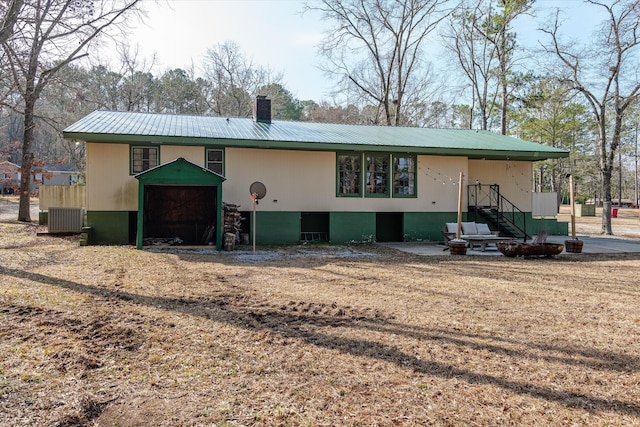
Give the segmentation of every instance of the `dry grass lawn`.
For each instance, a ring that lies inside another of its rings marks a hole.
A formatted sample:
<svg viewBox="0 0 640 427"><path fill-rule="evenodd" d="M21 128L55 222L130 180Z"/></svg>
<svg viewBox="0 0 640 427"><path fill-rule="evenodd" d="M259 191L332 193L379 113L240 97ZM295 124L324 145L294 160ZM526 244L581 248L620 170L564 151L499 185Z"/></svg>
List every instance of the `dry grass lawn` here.
<svg viewBox="0 0 640 427"><path fill-rule="evenodd" d="M34 226L4 221L0 225L0 425L5 426L579 426L640 426L640 255L559 257L552 259L512 259L501 257L420 257L375 246L306 246L260 249L258 253L154 253L126 247L80 247L76 238L37 237Z"/></svg>

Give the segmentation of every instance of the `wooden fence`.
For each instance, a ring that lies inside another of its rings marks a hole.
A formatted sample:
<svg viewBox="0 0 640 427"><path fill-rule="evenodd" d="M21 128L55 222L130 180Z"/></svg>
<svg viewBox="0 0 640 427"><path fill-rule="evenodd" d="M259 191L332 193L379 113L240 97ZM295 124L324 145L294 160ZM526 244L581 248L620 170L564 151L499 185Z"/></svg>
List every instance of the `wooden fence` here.
<svg viewBox="0 0 640 427"><path fill-rule="evenodd" d="M40 187L39 194L39 207L40 211L48 211L49 207L86 208L86 187L82 185L65 186L51 185L44 185Z"/></svg>

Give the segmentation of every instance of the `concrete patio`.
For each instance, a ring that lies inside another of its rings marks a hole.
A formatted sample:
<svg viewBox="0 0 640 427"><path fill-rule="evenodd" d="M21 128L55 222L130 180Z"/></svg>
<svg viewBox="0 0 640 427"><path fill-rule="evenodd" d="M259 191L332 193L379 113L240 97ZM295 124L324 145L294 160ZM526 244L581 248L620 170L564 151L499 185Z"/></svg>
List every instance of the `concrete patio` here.
<svg viewBox="0 0 640 427"><path fill-rule="evenodd" d="M613 236L611 237L606 237L586 235L577 235L577 238L584 241L582 254L591 254L640 253L640 240L634 239L626 239ZM399 250L405 252L427 256L438 256L449 255L449 250L445 251L442 242L398 242L396 243L378 243L381 245ZM467 256L503 256L495 245L489 245L484 253L480 250L479 246L474 249L467 249ZM566 236L548 236L547 242L564 244L564 241L570 238ZM581 254L569 253L563 250L561 255L580 256Z"/></svg>

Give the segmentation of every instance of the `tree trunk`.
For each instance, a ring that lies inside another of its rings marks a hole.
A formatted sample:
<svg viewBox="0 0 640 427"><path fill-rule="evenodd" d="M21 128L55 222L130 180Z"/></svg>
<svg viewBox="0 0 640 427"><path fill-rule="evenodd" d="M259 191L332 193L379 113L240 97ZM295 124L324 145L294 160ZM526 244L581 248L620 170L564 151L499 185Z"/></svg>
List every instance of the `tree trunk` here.
<svg viewBox="0 0 640 427"><path fill-rule="evenodd" d="M506 81L506 76L502 82L501 105L501 135L507 135L507 121L508 99L508 89Z"/></svg>
<svg viewBox="0 0 640 427"><path fill-rule="evenodd" d="M19 14L25 0L12 0L8 2L8 3L4 18L0 22L0 43L4 43L12 34L15 26L18 20Z"/></svg>
<svg viewBox="0 0 640 427"><path fill-rule="evenodd" d="M28 99L25 103L23 143L22 152L22 159L20 185L20 195L19 204L18 221L27 222L31 222L30 207L31 179L34 156L32 152L32 146L34 130L34 106L35 102Z"/></svg>
<svg viewBox="0 0 640 427"><path fill-rule="evenodd" d="M612 196L611 191L612 169L611 167L604 167L602 173L602 192L603 202L602 223L601 234L609 235L613 235L611 224L611 204Z"/></svg>

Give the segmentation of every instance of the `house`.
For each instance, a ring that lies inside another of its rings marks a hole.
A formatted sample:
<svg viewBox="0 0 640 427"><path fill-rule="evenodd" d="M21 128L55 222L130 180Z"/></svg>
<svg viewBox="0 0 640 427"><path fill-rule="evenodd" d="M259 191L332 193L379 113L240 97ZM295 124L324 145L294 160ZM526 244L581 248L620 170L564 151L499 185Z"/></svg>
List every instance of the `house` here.
<svg viewBox="0 0 640 427"><path fill-rule="evenodd" d="M7 161L2 161L0 164L0 194L14 194L20 186L20 166L14 163Z"/></svg>
<svg viewBox="0 0 640 427"><path fill-rule="evenodd" d="M186 244L201 244L206 229L216 229L216 245L221 247L223 202L240 206L243 233L256 234L256 241L265 244L295 243L302 240L319 239L334 242L441 240L441 230L445 222L456 221L460 171L464 176L464 216L472 220L478 215L507 217L501 206L511 211L511 219L497 219L493 227L508 227L508 223L530 236L542 228L556 234L566 234L568 225L551 218L533 219L535 199L532 190L533 162L544 159L568 157L567 151L482 131L328 124L271 120L269 99L257 98L255 119L96 111L63 130L65 139L86 142L87 226L91 227L91 243L115 244L131 242L142 248L145 237L178 237ZM255 219L250 186L260 182L267 192L257 205Z"/></svg>
<svg viewBox="0 0 640 427"><path fill-rule="evenodd" d="M82 173L70 164L64 164L57 163L53 164L45 164L41 166L33 166L33 172L36 186L45 185L67 186L72 185L79 185L82 181Z"/></svg>
<svg viewBox="0 0 640 427"><path fill-rule="evenodd" d="M76 170L71 165L57 164L45 164L33 166L31 180L31 192L36 193L39 189L41 185L61 185L65 186L79 184L82 174ZM12 194L17 193L20 187L21 171L21 166L8 161L0 162L0 194Z"/></svg>

